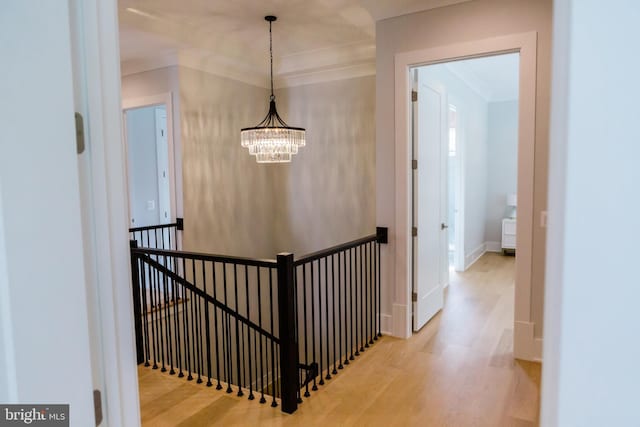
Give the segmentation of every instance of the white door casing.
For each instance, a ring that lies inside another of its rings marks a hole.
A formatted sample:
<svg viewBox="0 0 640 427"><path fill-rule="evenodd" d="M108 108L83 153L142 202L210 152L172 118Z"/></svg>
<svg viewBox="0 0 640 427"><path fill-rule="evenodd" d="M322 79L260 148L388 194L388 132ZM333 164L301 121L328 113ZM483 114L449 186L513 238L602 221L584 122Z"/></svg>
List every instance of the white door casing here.
<svg viewBox="0 0 640 427"><path fill-rule="evenodd" d="M516 52L520 52L518 150L518 205L519 210L517 230L518 237L517 248L515 290L514 335L514 357L529 360L540 360L542 341L534 336L534 325L531 313L531 293L534 217L533 201L534 179L537 52L537 32L529 32L476 40L420 50L397 53L395 57L395 147L395 223L390 232L394 237L394 270L392 332L395 336L407 338L412 333L411 300L412 283L410 279L412 271L411 252L411 144L410 95L411 87L410 68L457 59Z"/></svg>

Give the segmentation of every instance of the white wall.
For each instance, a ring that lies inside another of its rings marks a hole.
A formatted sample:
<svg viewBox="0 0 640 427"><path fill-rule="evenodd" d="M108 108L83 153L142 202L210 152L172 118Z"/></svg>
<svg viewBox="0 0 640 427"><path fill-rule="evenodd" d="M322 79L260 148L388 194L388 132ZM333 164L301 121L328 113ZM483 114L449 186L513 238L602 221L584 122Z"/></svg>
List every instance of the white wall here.
<svg viewBox="0 0 640 427"><path fill-rule="evenodd" d="M640 109L637 101L640 97L640 59L629 50L640 38L640 3L622 0L608 2L556 0L554 8L554 68L549 188L548 237L549 241L547 281L545 300L545 324L549 331L545 336L542 390L541 425L569 427L638 426L640 422L638 407L638 385L640 381L640 309L640 288L636 266L640 233L640 200L638 186L640 182L640 128L637 124Z"/></svg>
<svg viewBox="0 0 640 427"><path fill-rule="evenodd" d="M517 187L517 159L518 137L518 100L513 101L495 102L489 103L488 146L488 153L487 157L488 165L485 237L486 242L501 242L501 220L512 212L506 205L506 198L508 193L516 193Z"/></svg>
<svg viewBox="0 0 640 427"><path fill-rule="evenodd" d="M445 64L439 64L425 67L426 71L424 74L432 84L440 84L445 87L448 98L448 103L456 106L458 121L458 142L463 154L464 184L465 192L464 243L463 254L466 266L472 263L478 255L483 253L485 241L486 213L488 162L487 155L488 147L487 143L488 129L488 102L447 68Z"/></svg>
<svg viewBox="0 0 640 427"><path fill-rule="evenodd" d="M131 223L131 227L137 227L160 224L159 203L156 130L156 106L143 107L125 111L126 119L127 147L129 183L130 210L131 216L135 221ZM149 209L148 202L153 202L154 209Z"/></svg>
<svg viewBox="0 0 640 427"><path fill-rule="evenodd" d="M383 284L394 285L396 274L394 261L397 248L395 238L398 232L395 228L395 157L394 88L395 78L394 57L398 53L445 46L461 42L533 31L537 31L537 55L535 145L534 218L539 218L540 212L546 209L547 177L547 160L551 38L551 0L478 0L378 21L376 28L376 146L376 177L377 199L376 216L378 225L389 225L390 243L383 251ZM533 242L531 304L531 318L536 336L542 336L542 323L546 237L545 230L535 220L533 232ZM404 304L404 295L396 295L394 290L385 287L382 297L384 313L391 314L393 302Z"/></svg>
<svg viewBox="0 0 640 427"><path fill-rule="evenodd" d="M69 403L71 426L94 425L90 348L81 228L78 163L75 144L74 114L71 57L70 11L68 2L46 2L34 7L33 3L16 0L3 3L0 19L0 55L3 59L0 110L0 198L1 239L0 262L0 295L12 310L0 316L4 356L0 360L1 377L9 380L7 386L0 384L0 400L27 403Z"/></svg>

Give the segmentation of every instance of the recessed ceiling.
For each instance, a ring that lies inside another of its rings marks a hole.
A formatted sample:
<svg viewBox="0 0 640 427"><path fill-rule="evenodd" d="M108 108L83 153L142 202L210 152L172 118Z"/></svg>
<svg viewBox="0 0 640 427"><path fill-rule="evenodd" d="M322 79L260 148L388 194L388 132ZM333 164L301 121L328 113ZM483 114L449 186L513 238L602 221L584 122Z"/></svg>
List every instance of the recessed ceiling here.
<svg viewBox="0 0 640 427"><path fill-rule="evenodd" d="M265 15L272 14L279 17L273 28L275 73L282 78L295 75L312 74L333 69L354 69L361 73L375 71L375 20L471 0L204 0L119 0L120 46L123 74L180 63L257 84L265 85L268 68L268 25L264 20Z"/></svg>

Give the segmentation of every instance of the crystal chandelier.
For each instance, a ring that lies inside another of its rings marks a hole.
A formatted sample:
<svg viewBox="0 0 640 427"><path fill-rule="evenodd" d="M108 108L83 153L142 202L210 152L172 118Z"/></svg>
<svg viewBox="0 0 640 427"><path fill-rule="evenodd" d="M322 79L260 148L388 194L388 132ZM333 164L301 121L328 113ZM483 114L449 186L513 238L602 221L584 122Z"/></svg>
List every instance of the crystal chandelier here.
<svg viewBox="0 0 640 427"><path fill-rule="evenodd" d="M245 128L241 129L241 143L242 147L248 148L249 154L255 155L258 163L281 163L290 162L292 155L297 154L299 147L305 146L305 128L289 127L279 115L276 108L273 86L273 72L272 23L278 19L274 16L266 16L265 20L269 22L271 81L271 90L269 111L267 115L259 124L254 127Z"/></svg>

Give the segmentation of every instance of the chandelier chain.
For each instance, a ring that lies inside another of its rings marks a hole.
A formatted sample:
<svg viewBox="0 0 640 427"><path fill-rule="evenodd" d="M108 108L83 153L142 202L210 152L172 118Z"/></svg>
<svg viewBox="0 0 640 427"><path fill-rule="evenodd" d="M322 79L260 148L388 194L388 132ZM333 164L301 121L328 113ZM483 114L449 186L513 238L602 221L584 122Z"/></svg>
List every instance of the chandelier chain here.
<svg viewBox="0 0 640 427"><path fill-rule="evenodd" d="M273 82L273 59L272 38L272 23L273 22L269 21L269 27L270 49L270 69L271 95L270 99L273 100L275 99L274 93Z"/></svg>

